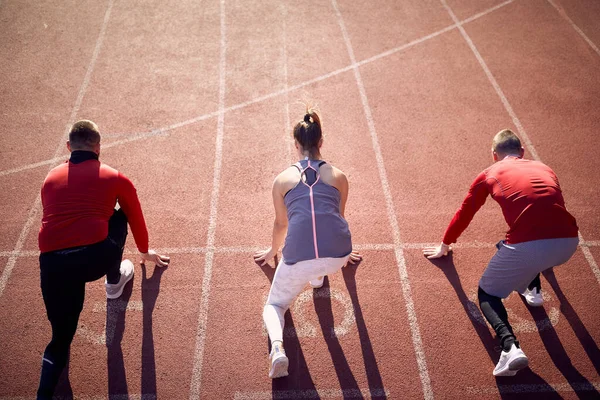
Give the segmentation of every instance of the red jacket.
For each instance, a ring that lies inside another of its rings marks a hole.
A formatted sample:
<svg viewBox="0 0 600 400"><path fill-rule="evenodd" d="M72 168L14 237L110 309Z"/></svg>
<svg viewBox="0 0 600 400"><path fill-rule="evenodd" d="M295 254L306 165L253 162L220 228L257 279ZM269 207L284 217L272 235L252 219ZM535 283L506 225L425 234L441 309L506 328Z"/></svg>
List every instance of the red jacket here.
<svg viewBox="0 0 600 400"><path fill-rule="evenodd" d="M506 243L510 244L543 239L575 237L579 234L575 218L567 211L557 177L551 168L540 162L509 156L486 169L477 176L461 206L450 223L445 233L443 240L444 244L450 244L456 241L461 234L467 227L475 214L485 202L488 194L499 203L509 228L506 234Z"/></svg>
<svg viewBox="0 0 600 400"><path fill-rule="evenodd" d="M97 243L108 237L108 222L113 213L117 201L125 213L139 251L144 253L148 251L148 234L142 211L134 185L129 179L114 169L98 161L93 154L90 158L89 152L72 152L72 161L75 153L83 154L84 161L77 163L69 161L52 169L44 181L41 191L43 210L42 224L38 235L40 252L46 252Z"/></svg>

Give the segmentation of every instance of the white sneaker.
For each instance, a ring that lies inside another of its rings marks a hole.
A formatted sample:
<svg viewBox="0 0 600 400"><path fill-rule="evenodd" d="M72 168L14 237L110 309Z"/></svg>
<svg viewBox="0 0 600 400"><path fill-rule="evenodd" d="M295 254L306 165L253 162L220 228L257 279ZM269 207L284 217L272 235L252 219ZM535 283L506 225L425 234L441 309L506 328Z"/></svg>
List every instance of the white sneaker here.
<svg viewBox="0 0 600 400"><path fill-rule="evenodd" d="M269 374L269 378L274 379L276 378L288 376L288 372L289 360L286 355L284 349L279 345L274 345L269 356L270 367Z"/></svg>
<svg viewBox="0 0 600 400"><path fill-rule="evenodd" d="M121 262L120 267L120 272L121 274L119 282L115 284L109 284L105 278L105 283L106 295L108 299L115 299L121 296L123 292L125 285L133 278L134 272L134 265L130 260L126 259Z"/></svg>
<svg viewBox="0 0 600 400"><path fill-rule="evenodd" d="M526 301L529 305L534 307L538 307L543 305L543 298L541 293L537 288L533 288L532 290L527 289L523 292L521 294L526 300Z"/></svg>
<svg viewBox="0 0 600 400"><path fill-rule="evenodd" d="M527 367L528 365L528 359L522 350L513 344L509 352L502 351L500 358L493 372L493 376L514 376L517 371Z"/></svg>
<svg viewBox="0 0 600 400"><path fill-rule="evenodd" d="M319 278L309 281L309 282L312 288L317 289L322 287L324 283L324 276L320 277L317 277Z"/></svg>

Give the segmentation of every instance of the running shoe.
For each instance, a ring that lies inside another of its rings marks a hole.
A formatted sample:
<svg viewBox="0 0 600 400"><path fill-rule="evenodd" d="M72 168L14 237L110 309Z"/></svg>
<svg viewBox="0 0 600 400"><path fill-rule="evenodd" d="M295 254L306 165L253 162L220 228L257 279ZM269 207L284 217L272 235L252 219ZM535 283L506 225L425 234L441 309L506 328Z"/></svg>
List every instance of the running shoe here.
<svg viewBox="0 0 600 400"><path fill-rule="evenodd" d="M121 262L120 267L120 271L121 275L118 283L114 284L109 284L105 279L105 283L106 295L108 299L115 299L121 296L123 292L125 285L133 278L134 272L134 265L130 260L126 259Z"/></svg>
<svg viewBox="0 0 600 400"><path fill-rule="evenodd" d="M502 350L500 358L493 372L493 376L514 376L516 372L528 366L528 359L522 350L513 344L508 352Z"/></svg>
<svg viewBox="0 0 600 400"><path fill-rule="evenodd" d="M310 281L309 282L312 288L317 289L322 287L324 283L324 276L322 276Z"/></svg>
<svg viewBox="0 0 600 400"><path fill-rule="evenodd" d="M526 301L529 305L534 307L538 307L543 305L543 298L541 292L537 289L539 288L534 288L531 290L527 289L523 292L521 294L526 300Z"/></svg>
<svg viewBox="0 0 600 400"><path fill-rule="evenodd" d="M288 372L289 360L286 355L284 349L278 344L273 345L269 358L270 367L269 374L269 378L273 379L288 376Z"/></svg>

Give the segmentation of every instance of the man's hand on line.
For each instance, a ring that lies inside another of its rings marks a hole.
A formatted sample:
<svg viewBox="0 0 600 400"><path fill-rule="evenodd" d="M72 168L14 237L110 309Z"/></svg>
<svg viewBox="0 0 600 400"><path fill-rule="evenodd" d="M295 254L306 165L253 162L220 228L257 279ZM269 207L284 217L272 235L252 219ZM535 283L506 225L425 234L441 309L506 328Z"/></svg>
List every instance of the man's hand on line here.
<svg viewBox="0 0 600 400"><path fill-rule="evenodd" d="M429 259L434 259L442 257L447 255L452 249L450 245L447 245L442 242L439 246L433 247L428 247L423 249L423 254Z"/></svg>
<svg viewBox="0 0 600 400"><path fill-rule="evenodd" d="M169 264L170 260L170 257L164 255L160 255L155 252L155 251L151 249L146 253L139 253L141 254L141 258L140 263L142 264L146 264L146 261L152 262L157 266L161 267L165 267Z"/></svg>

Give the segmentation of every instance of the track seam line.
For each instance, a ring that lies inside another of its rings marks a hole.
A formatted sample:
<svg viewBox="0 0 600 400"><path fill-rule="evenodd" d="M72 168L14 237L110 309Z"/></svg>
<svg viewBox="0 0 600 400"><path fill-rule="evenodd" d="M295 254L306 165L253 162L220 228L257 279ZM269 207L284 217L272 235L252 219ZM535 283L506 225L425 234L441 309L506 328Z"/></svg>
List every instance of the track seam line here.
<svg viewBox="0 0 600 400"><path fill-rule="evenodd" d="M146 132L132 133L109 133L107 137L114 137L130 135L130 137L105 144L102 146L104 150L139 140L143 140L154 137L168 135L171 130L197 123L214 117L218 117L221 112L226 113L240 109L291 92L349 71L353 69L356 65L350 65L331 72L283 89L228 107L221 111L215 111ZM457 24L453 24L439 30L423 37L358 62L358 66L364 65L408 49L433 38L457 28ZM0 171L0 177L11 174L20 172L62 160L61 156L51 159ZM514 0L509 0L464 20L460 23L467 23L486 15L508 4L514 2Z"/></svg>
<svg viewBox="0 0 600 400"><path fill-rule="evenodd" d="M109 19L113 8L114 0L109 0L99 34L94 47L93 53L81 86L64 132L52 159L56 159L62 152L72 124L73 124L81 106L85 93L87 90L104 38ZM21 251L23 247L35 219L40 209L41 203L41 199L39 191L29 211L28 216L23 226L14 248L15 253ZM1 297L7 284L17 260L15 255L9 257L0 277L0 297Z"/></svg>
<svg viewBox="0 0 600 400"><path fill-rule="evenodd" d="M425 357L423 346L410 286L400 235L400 229L398 224L389 183L374 121L362 79L349 36L336 0L331 0L338 20L352 65L355 78L359 91L375 154L380 178L385 198L388 217L392 230L395 254L404 298L406 307L419 374L425 399L433 399L434 397Z"/></svg>
<svg viewBox="0 0 600 400"><path fill-rule="evenodd" d="M487 77L492 85L513 122L521 138L534 159L541 162L541 159L529 137L505 95L470 37L464 28L459 22L456 16L445 0L440 0L453 20L458 24L458 28L461 34L475 56ZM589 249L587 246L582 245L580 247L589 265L599 284L600 284L600 269ZM580 230L578 234L580 242L585 243L585 241Z"/></svg>
<svg viewBox="0 0 600 400"><path fill-rule="evenodd" d="M196 342L190 390L190 399L195 400L200 398L202 378L202 371L208 316L209 298L211 285L212 271L215 249L216 230L218 211L219 190L220 186L223 148L225 105L226 54L227 46L225 16L225 0L220 0L220 49L219 72L219 109L217 125L217 135L216 139L213 182L211 196L209 224L205 257L205 264L201 290L201 298L196 335Z"/></svg>
<svg viewBox="0 0 600 400"><path fill-rule="evenodd" d="M556 10L562 18L572 25L574 29L588 44L600 57L600 50L595 44L572 20L566 13L566 12L555 3L554 0L547 0Z"/></svg>

